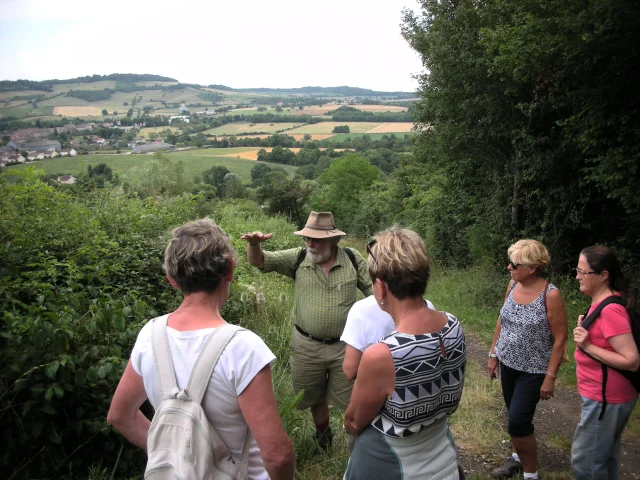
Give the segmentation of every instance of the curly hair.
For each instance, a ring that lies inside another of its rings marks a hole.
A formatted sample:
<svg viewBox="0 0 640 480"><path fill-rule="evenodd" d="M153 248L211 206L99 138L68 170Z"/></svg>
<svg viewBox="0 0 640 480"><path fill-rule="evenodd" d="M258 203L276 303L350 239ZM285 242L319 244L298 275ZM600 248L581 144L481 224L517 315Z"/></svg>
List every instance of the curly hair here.
<svg viewBox="0 0 640 480"><path fill-rule="evenodd" d="M228 272L235 254L227 235L219 226L207 218L187 223L173 230L170 240L165 250L163 267L165 271L178 285L183 294L189 294L197 292L213 292L219 285L222 279Z"/></svg>

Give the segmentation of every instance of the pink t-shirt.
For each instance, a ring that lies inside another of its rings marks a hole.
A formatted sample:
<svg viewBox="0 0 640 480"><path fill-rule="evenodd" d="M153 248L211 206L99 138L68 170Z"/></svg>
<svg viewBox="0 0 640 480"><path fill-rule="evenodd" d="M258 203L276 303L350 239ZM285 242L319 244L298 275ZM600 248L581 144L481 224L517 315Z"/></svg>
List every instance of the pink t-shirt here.
<svg viewBox="0 0 640 480"><path fill-rule="evenodd" d="M611 304L605 307L599 316L588 328L590 342L596 346L610 351L614 351L609 342L608 338L627 333L631 333L630 319L623 305ZM602 384L603 378L601 364L597 361L588 357L581 349L576 348L574 355L577 366L577 376L578 392L585 397L602 403ZM622 375L612 369L608 369L608 375L606 391L607 403L616 404L626 403L634 399L638 395L631 383ZM600 303L591 304L591 312Z"/></svg>

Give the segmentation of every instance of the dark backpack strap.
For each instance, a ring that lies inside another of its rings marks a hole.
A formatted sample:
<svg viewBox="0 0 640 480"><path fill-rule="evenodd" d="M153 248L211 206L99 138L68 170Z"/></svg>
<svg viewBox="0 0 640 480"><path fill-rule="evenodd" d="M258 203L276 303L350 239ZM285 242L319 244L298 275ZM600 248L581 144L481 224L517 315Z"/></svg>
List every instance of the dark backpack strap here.
<svg viewBox="0 0 640 480"><path fill-rule="evenodd" d="M307 253L307 249L306 248L301 250L299 254L295 263L292 268L293 272L293 278L295 281L296 275L296 273L300 265L304 260L305 258Z"/></svg>
<svg viewBox="0 0 640 480"><path fill-rule="evenodd" d="M358 268L354 253L353 252L350 248L346 248L346 247L342 250L346 253L350 260L356 272L358 272Z"/></svg>

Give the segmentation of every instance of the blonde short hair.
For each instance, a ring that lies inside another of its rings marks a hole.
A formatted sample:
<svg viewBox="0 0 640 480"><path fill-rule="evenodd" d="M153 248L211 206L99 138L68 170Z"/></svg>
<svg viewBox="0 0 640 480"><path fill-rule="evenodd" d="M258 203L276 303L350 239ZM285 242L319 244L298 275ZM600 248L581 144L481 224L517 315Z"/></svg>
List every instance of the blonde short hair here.
<svg viewBox="0 0 640 480"><path fill-rule="evenodd" d="M374 282L377 277L386 283L390 291L396 298L401 299L424 295L430 275L430 260L423 240L416 232L395 226L377 234L370 243L368 263L369 272Z"/></svg>
<svg viewBox="0 0 640 480"><path fill-rule="evenodd" d="M528 266L536 267L540 273L549 265L551 258L549 253L545 246L538 241L531 239L524 239L518 241L509 247L508 254L510 261Z"/></svg>
<svg viewBox="0 0 640 480"><path fill-rule="evenodd" d="M166 272L178 285L183 295L198 292L212 292L216 290L222 279L228 272L235 254L227 235L219 226L209 219L204 219L189 222L173 230L171 237L165 251L163 266Z"/></svg>

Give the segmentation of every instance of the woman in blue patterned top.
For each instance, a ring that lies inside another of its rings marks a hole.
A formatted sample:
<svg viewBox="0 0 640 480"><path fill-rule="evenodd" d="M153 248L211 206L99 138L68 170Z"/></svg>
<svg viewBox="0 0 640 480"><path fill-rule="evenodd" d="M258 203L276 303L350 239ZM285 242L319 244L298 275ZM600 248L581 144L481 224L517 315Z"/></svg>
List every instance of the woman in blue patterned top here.
<svg viewBox="0 0 640 480"><path fill-rule="evenodd" d="M448 416L456 410L461 397L465 373L466 353L465 339L458 320L451 314L428 309L423 299L429 277L430 263L423 240L414 232L394 227L378 234L368 245L368 263L375 297L381 309L392 316L396 329L377 343L366 349L362 357L350 402L344 417L345 430L356 437L352 453L344 478L350 480L383 478L391 480L426 479L459 479L457 455L448 424Z"/></svg>
<svg viewBox="0 0 640 480"><path fill-rule="evenodd" d="M511 437L513 452L503 465L492 471L492 478L508 478L522 471L526 480L537 480L537 446L532 421L539 399L548 400L554 396L554 382L562 359L567 338L567 319L561 292L540 275L550 262L550 256L545 246L535 240L520 240L507 249L510 261L507 267L511 277L505 296L505 301L496 325L492 346L489 352L488 368L490 378L496 378L499 369L503 395L508 411L508 432Z"/></svg>

